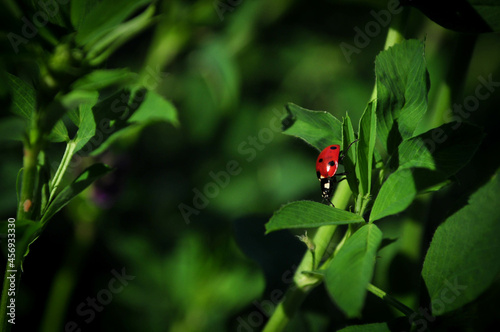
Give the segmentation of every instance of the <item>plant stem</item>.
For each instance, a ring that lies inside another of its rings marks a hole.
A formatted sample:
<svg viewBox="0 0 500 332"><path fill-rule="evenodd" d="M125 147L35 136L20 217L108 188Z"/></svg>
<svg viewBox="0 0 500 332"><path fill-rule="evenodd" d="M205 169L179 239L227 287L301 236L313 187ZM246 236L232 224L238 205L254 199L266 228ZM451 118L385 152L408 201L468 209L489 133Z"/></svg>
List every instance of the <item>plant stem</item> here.
<svg viewBox="0 0 500 332"><path fill-rule="evenodd" d="M73 156L76 146L76 142L70 141L66 146L66 148L60 164L55 174L50 186L50 196L46 206L51 202L54 197L58 187L66 171Z"/></svg>
<svg viewBox="0 0 500 332"><path fill-rule="evenodd" d="M413 310L405 305L386 293L382 290L372 284L368 284L367 289L369 291L373 294L380 298L397 309L404 314L409 317L416 314Z"/></svg>
<svg viewBox="0 0 500 332"><path fill-rule="evenodd" d="M313 255L308 249L294 274L294 283L287 291L284 297L275 310L264 328L263 332L279 331L283 331L286 326L292 318L296 310L298 309L308 293L311 290L321 282L320 278L314 274L302 273L305 271L310 271L316 268L313 264ZM320 262L335 232L337 225L322 226L318 228L313 238L313 242L315 246L316 265ZM350 201L351 193L348 185L345 181L339 183L332 201L337 208L345 209Z"/></svg>
<svg viewBox="0 0 500 332"><path fill-rule="evenodd" d="M34 190L36 182L37 176L37 161L39 153L39 148L35 145L35 146L31 148L25 146L24 150L22 183L21 188L20 200L18 203L17 220L30 220L34 209L34 204L39 202L33 202L34 194Z"/></svg>
<svg viewBox="0 0 500 332"><path fill-rule="evenodd" d="M34 208L34 204L39 204L39 202L34 202L34 191L37 178L37 162L40 149L39 137L37 131L32 131L33 138L31 142L25 142L24 149L22 182L21 189L20 199L18 203L17 217L17 221L22 220L31 220ZM19 256L24 254L24 248L19 247L19 243L15 250L16 254L15 265L13 268L7 260L6 265L0 303L0 330L6 332L10 331L12 324L8 323L7 308L8 302L16 297L9 295L10 281L7 277L15 275L15 295L19 287L21 272L20 263L22 260Z"/></svg>

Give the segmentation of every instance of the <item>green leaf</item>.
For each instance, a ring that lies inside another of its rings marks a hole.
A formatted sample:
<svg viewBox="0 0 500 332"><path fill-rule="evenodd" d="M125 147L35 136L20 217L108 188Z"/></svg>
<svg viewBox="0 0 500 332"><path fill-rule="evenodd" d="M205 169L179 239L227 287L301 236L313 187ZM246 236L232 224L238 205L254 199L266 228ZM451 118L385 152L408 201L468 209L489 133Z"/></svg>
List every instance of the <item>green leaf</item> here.
<svg viewBox="0 0 500 332"><path fill-rule="evenodd" d="M444 6L439 9L439 5L434 2L419 1L415 2L408 2L409 6L414 6L426 15L432 20L443 27L463 33L473 34L495 32L500 32L500 4L494 0L469 0L460 2L454 1L441 4Z"/></svg>
<svg viewBox="0 0 500 332"><path fill-rule="evenodd" d="M383 323L376 323L360 325L356 325L348 326L340 330L337 331L340 332L391 332L386 322Z"/></svg>
<svg viewBox="0 0 500 332"><path fill-rule="evenodd" d="M95 100L87 102L80 104L79 108L75 111L70 113L70 117L74 123L78 126L78 130L73 140L76 144L73 154L77 152L86 145L91 138L94 137L96 130L96 124L92 110L92 107L96 104L97 100L97 95Z"/></svg>
<svg viewBox="0 0 500 332"><path fill-rule="evenodd" d="M39 33L45 37L46 31L42 31L46 29L46 23L42 24L37 17L41 17L46 16L42 20L47 20L51 23L59 26L64 28L68 28L67 24L68 9L67 2L62 1L60 2L30 0L31 4L33 8L33 20L36 26L40 29Z"/></svg>
<svg viewBox="0 0 500 332"><path fill-rule="evenodd" d="M364 222L363 218L356 214L312 201L299 201L285 205L276 212L274 214L266 225L266 234L276 230L294 228L313 228L325 225L339 225Z"/></svg>
<svg viewBox="0 0 500 332"><path fill-rule="evenodd" d="M473 7L475 11L488 26L493 32L500 32L500 4L495 1L469 0ZM464 26L470 29L470 25L467 24L468 21L464 21Z"/></svg>
<svg viewBox="0 0 500 332"><path fill-rule="evenodd" d="M74 110L76 108L82 103L93 101L96 97L96 91L76 90L72 90L65 95L59 96L39 113L38 124L42 134L51 134L54 129L56 129L55 139L62 139L63 136L67 141L67 132L65 133L66 128L62 129L61 126L59 129L55 128L56 125L68 111Z"/></svg>
<svg viewBox="0 0 500 332"><path fill-rule="evenodd" d="M98 102L92 109L94 122L96 126L93 137L86 139L88 143L84 148L86 153L95 153L96 149L110 138L115 133L130 125L127 122L133 112L140 106L141 98L138 99L138 103L131 100L131 95L130 91L124 90L120 90L109 97ZM90 127L89 135L92 130ZM93 145L89 146L90 142Z"/></svg>
<svg viewBox="0 0 500 332"><path fill-rule="evenodd" d="M91 12L94 7L101 1L97 0L72 0L70 4L71 5L70 14L71 22L74 28L78 31L84 21L86 21L89 12Z"/></svg>
<svg viewBox="0 0 500 332"><path fill-rule="evenodd" d="M427 95L429 88L424 52L424 43L416 40L406 40L380 53L376 58L375 64L377 95L376 107L377 125L377 137L388 155L392 154L402 140L412 137L417 126L427 109Z"/></svg>
<svg viewBox="0 0 500 332"><path fill-rule="evenodd" d="M84 21L80 23L80 27L75 38L77 43L81 46L96 42L115 27L124 21L140 8L145 6L151 2L151 0L124 0L120 1L110 0L103 0L93 7L87 14Z"/></svg>
<svg viewBox="0 0 500 332"><path fill-rule="evenodd" d="M345 170L348 174L346 175L349 186L353 194L357 196L359 192L358 189L358 179L356 175L356 167L355 163L356 159L356 146L352 146L347 153L343 161L344 166ZM345 150L355 139L354 131L350 117L346 113L343 123L343 146Z"/></svg>
<svg viewBox="0 0 500 332"><path fill-rule="evenodd" d="M286 108L288 115L283 121L284 130L283 133L289 135L297 137L302 139L316 148L321 151L328 146L333 144L337 144L341 145L342 141L342 123L330 113L322 111L313 111L302 108L292 103L287 103Z"/></svg>
<svg viewBox="0 0 500 332"><path fill-rule="evenodd" d="M96 118L96 123L101 123L106 119L116 119L111 128L104 128L104 130L96 130L96 136L93 141L100 142L91 153L91 155L98 155L107 149L118 140L132 133L138 133L147 126L153 123L160 122L169 122L176 126L179 124L176 109L171 103L153 91L147 91L143 89L135 92L134 96L129 101L129 106L125 107L123 101L129 99L122 92L121 103L116 103L117 99L112 99L100 107L94 109L94 115ZM99 109L110 107L108 111L99 112Z"/></svg>
<svg viewBox="0 0 500 332"><path fill-rule="evenodd" d="M172 103L164 98L154 91L151 90L147 92L144 100L136 111L131 116L128 121L130 123L148 123L162 121L171 123L177 127L179 123L177 115L177 111Z"/></svg>
<svg viewBox="0 0 500 332"><path fill-rule="evenodd" d="M334 301L349 318L360 316L365 299L368 285L372 278L375 264L376 254L382 240L382 233L376 225L372 224L366 224L350 236L335 256L326 270L325 277L325 285L330 295Z"/></svg>
<svg viewBox="0 0 500 332"><path fill-rule="evenodd" d="M459 308L475 299L487 289L497 278L500 271L500 242L498 238L500 231L500 170L497 171L493 178L470 197L468 205L459 210L438 227L434 235L423 265L422 275L430 295L433 315L441 315Z"/></svg>
<svg viewBox="0 0 500 332"><path fill-rule="evenodd" d="M36 99L35 90L28 84L24 81L17 77L8 73L7 72L8 79L8 83L11 90L12 96L11 111L15 114L20 116L26 120L28 126L31 125L31 121L34 113L36 109Z"/></svg>
<svg viewBox="0 0 500 332"><path fill-rule="evenodd" d="M391 159L391 168L405 168L416 167L425 168L441 172L444 176L448 177L454 174L468 163L478 148L484 136L483 131L479 128L470 124L454 122L446 124L428 131L418 136L402 142L398 149L398 157L397 164Z"/></svg>
<svg viewBox="0 0 500 332"><path fill-rule="evenodd" d="M153 16L155 12L155 6L151 5L140 14L129 20L115 27L104 36L93 43L88 47L88 51L86 55L86 58L90 65L95 66L102 63L116 50L134 36L145 29L151 24L153 23Z"/></svg>
<svg viewBox="0 0 500 332"><path fill-rule="evenodd" d="M129 85L134 82L135 82L138 76L136 73L130 72L130 70L126 68L121 68L119 69L95 70L78 80L72 85L74 89L93 91L91 90L101 90L105 88L110 86L115 85L122 87Z"/></svg>
<svg viewBox="0 0 500 332"><path fill-rule="evenodd" d="M387 216L401 212L409 206L418 193L438 190L446 184L449 177L453 175L466 165L475 153L484 135L481 129L475 126L468 124L449 123L402 142L398 148L397 159L389 162L390 168L397 168L396 172L390 175L381 188L374 203L370 217L370 223Z"/></svg>
<svg viewBox="0 0 500 332"><path fill-rule="evenodd" d="M373 102L370 102L364 112L360 120L359 129L358 155L358 160L356 164L356 173L360 182L359 187L359 193L364 195L371 194L371 182L373 163L373 156L376 139L376 119L375 106Z"/></svg>
<svg viewBox="0 0 500 332"><path fill-rule="evenodd" d="M83 103L90 103L94 101L98 98L98 91L77 90L73 90L65 95L61 97L61 104L70 112L74 111L77 108Z"/></svg>
<svg viewBox="0 0 500 332"><path fill-rule="evenodd" d="M0 142L2 143L8 141L22 141L26 126L26 121L16 116L9 116L4 118L0 122Z"/></svg>
<svg viewBox="0 0 500 332"><path fill-rule="evenodd" d="M38 123L37 125L43 135L51 135L52 131L57 123L61 120L65 113L67 109L61 101L60 99L55 99L46 107L38 113L39 116L37 117Z"/></svg>
<svg viewBox="0 0 500 332"><path fill-rule="evenodd" d="M413 176L413 169L400 169L389 176L382 186L377 196L370 214L370 222L373 222L387 216L401 212L411 204L417 193L417 190Z"/></svg>
<svg viewBox="0 0 500 332"><path fill-rule="evenodd" d="M68 186L61 191L54 199L49 205L47 209L42 216L41 223L44 224L53 217L52 216L62 209L72 199L95 181L110 172L111 168L103 164L94 164L85 170Z"/></svg>
<svg viewBox="0 0 500 332"><path fill-rule="evenodd" d="M59 120L54 127L51 132L49 136L49 140L53 142L65 142L69 141L69 138L67 129L63 121Z"/></svg>
<svg viewBox="0 0 500 332"><path fill-rule="evenodd" d="M31 220L17 220L14 222L15 226L16 250L15 263L14 263L16 267L21 266L22 269L22 263L29 252L29 245L35 241L41 233L42 229L42 224L39 222L35 222ZM0 237L6 240L2 240L2 245L7 246L8 226L10 223L6 220L0 221Z"/></svg>

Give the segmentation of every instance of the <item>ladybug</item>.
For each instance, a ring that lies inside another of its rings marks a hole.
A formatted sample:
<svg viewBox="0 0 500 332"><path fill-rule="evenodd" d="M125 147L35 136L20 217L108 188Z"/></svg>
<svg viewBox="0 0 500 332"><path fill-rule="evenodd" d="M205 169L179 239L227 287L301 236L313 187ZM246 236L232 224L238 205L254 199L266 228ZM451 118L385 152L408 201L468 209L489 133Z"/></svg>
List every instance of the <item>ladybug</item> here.
<svg viewBox="0 0 500 332"><path fill-rule="evenodd" d="M316 164L316 173L321 185L322 197L324 201L328 201L330 205L335 206L331 203L331 199L333 192L332 183L337 183L347 178L345 177L339 180L337 180L336 176L343 176L348 174L347 172L341 173L336 173L338 168L339 163L343 160L351 146L359 140L357 139L349 144L345 152L340 151L340 145L331 145L325 148L318 156Z"/></svg>

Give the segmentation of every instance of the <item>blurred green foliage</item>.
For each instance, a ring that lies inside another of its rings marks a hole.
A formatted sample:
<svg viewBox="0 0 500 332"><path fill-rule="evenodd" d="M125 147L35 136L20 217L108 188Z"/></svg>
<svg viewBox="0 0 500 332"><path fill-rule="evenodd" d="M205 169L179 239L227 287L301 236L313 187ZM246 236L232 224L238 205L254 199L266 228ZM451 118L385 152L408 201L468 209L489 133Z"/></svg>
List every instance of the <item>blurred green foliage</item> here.
<svg viewBox="0 0 500 332"><path fill-rule="evenodd" d="M286 288L286 272L293 269L305 248L288 233L264 237L264 224L282 204L299 199L321 199L314 168L317 149L272 130L284 113L284 105L289 102L311 109L328 111L340 119L348 112L353 123L358 123L374 86L374 58L383 48L386 28L347 62L338 44L353 41L356 28L374 20L369 11L387 8L384 1L327 1L314 4L302 1L242 1L220 19L213 1L158 1L156 21L131 41L120 46L104 64L109 68L126 67L144 77L154 71L155 90L177 107L180 127L160 122L129 132L98 158L118 169L110 177L100 180L57 216L33 246L25 263L17 306L18 322L13 330L39 330L51 292L58 292L56 281L75 285L62 311L64 323L74 321L82 330L113 331L233 331L256 312L265 317L256 304L269 299L273 290ZM456 175L456 183L435 197L425 196L411 206L408 214L390 217L378 226L398 240L380 251L373 282L411 307L418 307L421 257L437 225L486 180L500 164L498 153L500 115L496 111L500 96L495 90L467 120L482 126L488 136L470 164ZM407 37L424 38L431 86L426 123L443 123L449 119L433 119L433 110L463 102L465 96L475 93L479 75L500 79L500 43L497 35L479 35L475 41L439 26L414 9L408 19ZM16 179L22 164L22 144L12 140L21 125L7 111L0 114L0 215L3 219L16 215ZM318 331L333 330L345 326L346 320L323 292L312 292L290 329ZM6 34L20 31L23 21L2 11L0 69L32 82L39 70L34 60L15 54ZM113 273L123 268L135 278L89 321L76 308L107 287ZM364 313L364 323L390 319L399 315L380 305L377 299L369 298ZM186 220L179 208L181 203L193 207L197 189L208 197L211 189L219 191ZM230 161L235 161L241 170L222 186L210 175L228 171ZM4 110L13 102L1 73L0 96ZM471 53L470 65L450 62L464 48ZM50 159L60 160L65 146L56 142ZM488 312L482 298L468 313ZM53 27L55 42L62 38L61 29ZM40 48L52 51L55 46L42 41ZM447 90L446 81L452 86L464 82L461 88ZM439 100L448 91L448 104ZM425 219L427 224L416 223L414 219ZM458 80L455 71L464 75ZM37 37L27 43L38 43ZM10 8L10 0L2 4ZM75 168L74 177L82 169ZM398 264L397 274L391 273Z"/></svg>

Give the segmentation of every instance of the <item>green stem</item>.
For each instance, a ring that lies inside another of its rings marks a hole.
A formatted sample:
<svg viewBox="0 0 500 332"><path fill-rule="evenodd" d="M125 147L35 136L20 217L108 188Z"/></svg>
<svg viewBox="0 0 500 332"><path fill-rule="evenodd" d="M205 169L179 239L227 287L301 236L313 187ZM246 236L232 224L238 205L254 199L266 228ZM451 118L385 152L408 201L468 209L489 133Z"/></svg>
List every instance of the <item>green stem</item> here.
<svg viewBox="0 0 500 332"><path fill-rule="evenodd" d="M39 150L36 146L32 148L25 147L24 151L23 164L22 186L21 189L20 200L18 203L17 220L30 220L34 209L33 205L38 202L33 202L34 196L34 190L36 182L37 176L37 161L39 153Z"/></svg>
<svg viewBox="0 0 500 332"><path fill-rule="evenodd" d="M382 290L372 284L368 284L367 289L369 291L373 294L380 298L390 305L394 307L407 316L407 317L411 317L411 316L416 314L413 310L405 305L386 293Z"/></svg>
<svg viewBox="0 0 500 332"><path fill-rule="evenodd" d="M24 147L23 170L21 190L20 199L18 203L17 220L30 220L34 209L34 205L40 202L34 202L34 191L37 178L37 162L40 151L39 135L35 130L31 133L33 138L31 142L26 142ZM0 330L6 332L10 331L12 325L8 321L10 317L7 314L7 306L13 298L15 302L17 292L19 285L21 273L21 269L19 263L22 259L15 259L15 267L11 266L9 261L7 261L4 278L0 303ZM10 286L10 276L15 276L15 292L13 297L9 292ZM24 248L20 248L18 243L16 250L16 258L24 253Z"/></svg>
<svg viewBox="0 0 500 332"><path fill-rule="evenodd" d="M70 141L66 146L66 148L60 164L55 174L50 186L51 189L49 199L47 203L50 203L54 197L57 191L59 185L66 171L73 156L76 146L76 142Z"/></svg>
<svg viewBox="0 0 500 332"><path fill-rule="evenodd" d="M294 274L294 283L287 291L284 297L275 310L264 328L263 332L279 331L283 331L310 290L311 290L321 282L321 278L316 275L303 272L310 271L312 266L315 270L313 255L308 249ZM322 226L318 228L314 236L313 241L315 246L316 265L320 262L335 232L337 225ZM332 201L337 208L344 209L348 206L351 194L348 184L344 181L339 183Z"/></svg>

